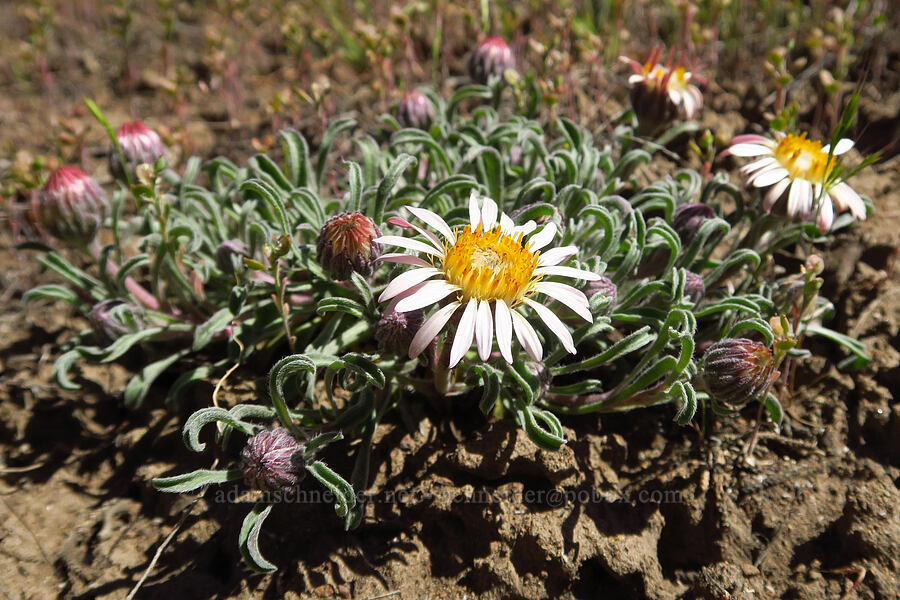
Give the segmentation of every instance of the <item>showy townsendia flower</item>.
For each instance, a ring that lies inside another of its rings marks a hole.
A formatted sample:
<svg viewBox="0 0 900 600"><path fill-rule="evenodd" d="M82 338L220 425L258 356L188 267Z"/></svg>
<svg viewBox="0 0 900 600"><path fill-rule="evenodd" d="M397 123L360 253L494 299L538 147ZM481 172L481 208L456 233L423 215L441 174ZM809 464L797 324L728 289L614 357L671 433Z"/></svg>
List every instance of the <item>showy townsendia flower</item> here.
<svg viewBox="0 0 900 600"><path fill-rule="evenodd" d="M661 62L663 51L661 47L654 50L643 64L625 56L619 58L630 66L634 72L627 81L631 87L631 100L639 118L649 119L655 122L664 123L672 119L672 107L682 118L691 119L703 105L702 93L695 83L705 84L704 80L696 74L689 71L678 63L673 64L671 51L665 62Z"/></svg>
<svg viewBox="0 0 900 600"><path fill-rule="evenodd" d="M780 198L787 192L786 212L789 217L810 220L815 219L822 232L830 230L834 219L835 209L839 212L849 210L855 218L863 221L866 217L865 204L857 193L839 178L832 176L836 163L835 157L845 153L853 147L854 142L845 138L836 143L829 161L830 144L823 147L820 142L808 139L806 133L790 134L774 132L775 139L750 134L738 136L733 139L727 153L739 157L762 157L742 167L741 171L747 178L747 184L757 188L769 188L763 199L764 209L769 213Z"/></svg>
<svg viewBox="0 0 900 600"><path fill-rule="evenodd" d="M418 268L404 272L388 284L378 301L393 300L390 307L399 313L425 308L455 293L455 299L432 314L421 326L410 344L408 355L412 358L421 353L441 331L459 309L463 310L450 351L449 364L451 368L457 365L475 340L480 359L487 360L491 354L495 332L500 353L507 362L513 362L511 342L513 331L528 354L536 361L541 361L543 349L537 333L521 312L527 307L533 310L558 338L569 353L576 352L571 334L554 312L531 297L540 293L562 303L587 321L593 322L585 294L566 284L543 280L554 275L585 280L598 280L599 276L591 272L559 265L578 252L575 246L560 247L541 252L555 237L558 228L551 222L535 233L536 225L533 220L517 227L506 214L500 213L494 200L473 192L469 200L469 224L462 229L451 229L441 217L426 209L407 206L409 212L441 234L443 241L434 234L398 218L389 219L393 224L416 230L426 241L390 235L377 239L383 244L397 246L427 255L430 260L400 253L382 255L381 260L410 264Z"/></svg>

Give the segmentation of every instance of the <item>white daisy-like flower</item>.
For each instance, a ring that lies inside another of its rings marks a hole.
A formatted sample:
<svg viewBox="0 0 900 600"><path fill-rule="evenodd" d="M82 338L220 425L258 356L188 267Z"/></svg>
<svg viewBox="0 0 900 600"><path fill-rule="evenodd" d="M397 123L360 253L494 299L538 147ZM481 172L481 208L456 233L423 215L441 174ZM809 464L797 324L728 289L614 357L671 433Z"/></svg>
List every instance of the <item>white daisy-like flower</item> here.
<svg viewBox="0 0 900 600"><path fill-rule="evenodd" d="M513 362L512 341L513 332L528 354L538 362L542 357L542 344L535 330L525 317L523 309L530 308L552 331L571 354L576 352L571 333L556 314L543 303L532 299L537 294L542 294L563 304L587 321L592 322L587 298L581 291L567 284L544 280L552 276L598 281L601 277L589 271L559 265L578 252L575 246L558 247L542 252L557 234L557 226L551 222L538 231L534 220L517 227L506 214L501 213L494 201L473 191L469 200L469 224L461 230L451 228L438 214L426 209L407 206L409 212L438 232L443 238L398 218L388 219L391 223L417 231L426 241L387 234L377 239L379 243L396 246L426 255L429 260L405 253L384 254L379 260L409 264L417 267L401 274L389 283L379 298L379 302L391 300L391 308L399 313L422 309L455 294L453 301L434 312L420 327L409 347L409 358L419 355L441 331L459 309L463 310L450 351L449 367L456 366L475 341L480 359L487 360L492 351L495 334L500 353L507 362Z"/></svg>
<svg viewBox="0 0 900 600"><path fill-rule="evenodd" d="M748 185L758 188L768 188L763 199L763 207L768 213L784 193L788 193L786 210L789 217L807 220L815 219L821 231L829 231L833 223L835 212L849 210L855 218L863 221L866 217L865 204L858 194L846 183L832 175L836 165L835 157L844 154L854 146L854 141L845 138L840 140L831 152L830 144L823 147L821 142L808 139L806 133L792 134L774 132L774 139L752 134L736 136L725 153L740 157L761 157L741 168L741 172L746 176Z"/></svg>
<svg viewBox="0 0 900 600"><path fill-rule="evenodd" d="M628 79L632 92L632 102L637 110L654 111L659 112L664 110L665 106L659 106L665 100L669 100L683 118L690 119L703 107L703 96L695 82L705 85L705 81L696 74L688 71L681 65L673 66L671 51L665 63L661 63L663 49L659 47L653 51L644 63L623 56L619 59L628 64L634 72Z"/></svg>

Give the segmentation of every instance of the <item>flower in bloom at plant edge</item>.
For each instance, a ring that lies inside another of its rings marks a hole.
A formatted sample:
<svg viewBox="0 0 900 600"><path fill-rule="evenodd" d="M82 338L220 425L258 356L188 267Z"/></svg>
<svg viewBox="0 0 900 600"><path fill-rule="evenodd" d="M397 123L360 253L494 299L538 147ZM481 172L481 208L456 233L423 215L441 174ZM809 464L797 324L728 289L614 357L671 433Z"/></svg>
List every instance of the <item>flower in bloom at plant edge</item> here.
<svg viewBox="0 0 900 600"><path fill-rule="evenodd" d="M702 92L694 82L704 84L703 79L680 64L674 62L671 50L664 63L660 62L663 52L662 46L654 49L643 64L624 56L619 59L628 64L634 72L628 79L631 102L639 120L647 121L655 126L667 123L677 115L690 120L703 106Z"/></svg>
<svg viewBox="0 0 900 600"><path fill-rule="evenodd" d="M352 271L364 276L372 274L373 262L381 253L381 245L376 239L381 236L381 232L371 219L359 211L342 213L329 219L322 228L317 239L317 261L331 278L341 282L349 277Z"/></svg>
<svg viewBox="0 0 900 600"><path fill-rule="evenodd" d="M159 158L167 155L167 151L158 133L150 129L141 120L120 125L116 132L116 138L130 173L134 173L138 165L143 164L153 165ZM125 180L125 175L120 158L115 147L111 147L109 153L109 168L113 176L121 180Z"/></svg>
<svg viewBox="0 0 900 600"><path fill-rule="evenodd" d="M428 129L433 121L435 116L434 108L431 102L427 96L418 90L412 90L405 93L397 108L397 118L400 124L404 127L409 127L421 129Z"/></svg>
<svg viewBox="0 0 900 600"><path fill-rule="evenodd" d="M285 429L280 427L270 430L264 430L249 439L242 451L240 464L246 483L252 488L264 491L276 491L294 487L305 476L305 467L302 459L303 455L304 445L299 442Z"/></svg>
<svg viewBox="0 0 900 600"><path fill-rule="evenodd" d="M537 362L542 358L542 346L534 327L524 318L523 309L530 307L558 338L569 353L576 352L571 334L556 314L531 296L540 293L560 302L589 322L593 320L585 294L566 284L543 280L554 275L592 281L600 278L595 273L559 265L578 252L575 246L558 247L542 252L557 234L557 227L552 221L535 233L536 225L533 220L517 227L506 214L500 213L494 201L473 191L469 200L469 224L462 229L451 229L441 217L429 210L407 206L409 212L441 234L443 242L435 234L395 217L388 220L393 224L416 230L426 241L390 235L381 237L377 241L428 255L430 262L408 254L386 254L380 259L416 266L390 282L379 298L379 302L398 298L393 310L404 312L424 308L455 294L455 299L434 312L421 326L410 344L408 355L412 358L421 353L440 332L458 310L463 309L449 356L449 367L456 366L475 340L480 359L487 360L491 354L495 332L500 353L507 362L513 362L511 339L514 332L527 353Z"/></svg>
<svg viewBox="0 0 900 600"><path fill-rule="evenodd" d="M736 136L725 153L740 157L761 157L741 168L741 172L745 175L747 184L757 188L768 188L763 199L763 207L769 213L780 198L787 194L786 213L791 218L798 218L809 221L815 219L821 231L826 232L831 229L835 212L849 210L855 218L863 221L866 217L865 204L858 194L843 181L832 176L837 162L834 157L844 154L854 146L854 142L845 138L838 141L833 150L828 145L822 146L821 142L808 139L806 133L792 134L774 132L774 139L752 134ZM829 151L832 155L829 161Z"/></svg>
<svg viewBox="0 0 900 600"><path fill-rule="evenodd" d="M470 77L479 84L486 85L493 79L502 79L507 69L515 69L515 59L511 49L503 38L494 36L486 38L476 46L469 58L468 67Z"/></svg>
<svg viewBox="0 0 900 600"><path fill-rule="evenodd" d="M750 401L758 398L766 391L780 373L776 371L772 351L763 344L744 338L728 338L711 345L704 354L701 362L702 376L710 396L718 403L732 409L740 408Z"/></svg>
<svg viewBox="0 0 900 600"><path fill-rule="evenodd" d="M58 239L75 244L87 244L94 240L108 208L108 199L106 193L92 177L77 167L71 166L63 166L50 174L49 178L40 192L32 201L32 213L36 222L47 232Z"/></svg>

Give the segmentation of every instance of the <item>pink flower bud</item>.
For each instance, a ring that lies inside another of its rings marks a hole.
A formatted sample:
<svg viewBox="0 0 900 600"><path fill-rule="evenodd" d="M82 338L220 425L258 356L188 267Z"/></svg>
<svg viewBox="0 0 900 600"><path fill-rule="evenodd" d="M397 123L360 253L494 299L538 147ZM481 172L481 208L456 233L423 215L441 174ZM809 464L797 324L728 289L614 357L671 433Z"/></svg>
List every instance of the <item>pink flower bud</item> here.
<svg viewBox="0 0 900 600"><path fill-rule="evenodd" d="M598 294L610 299L604 303L604 312L609 314L617 304L618 296L618 289L616 285L613 281L606 277L601 276L598 280L588 282L584 292L587 297L590 298Z"/></svg>
<svg viewBox="0 0 900 600"><path fill-rule="evenodd" d="M697 234L701 225L706 221L715 217L715 213L713 209L707 205L700 203L686 203L677 207L674 212L672 222L673 227L679 236L683 245L688 245L694 238Z"/></svg>
<svg viewBox="0 0 900 600"><path fill-rule="evenodd" d="M303 460L304 445L299 442L284 428L277 428L270 430L265 430L250 438L242 451L240 467L243 471L246 484L252 488L264 491L277 491L291 488L297 485L305 475L305 466Z"/></svg>
<svg viewBox="0 0 900 600"><path fill-rule="evenodd" d="M704 280L702 276L693 272L687 271L686 274L684 289L684 293L695 303L699 302L704 297L706 292Z"/></svg>
<svg viewBox="0 0 900 600"><path fill-rule="evenodd" d="M744 338L730 338L719 341L708 348L701 361L701 371L707 390L714 401L729 409L737 409L749 402L758 399L766 392L780 373L776 371L772 351L763 344Z"/></svg>
<svg viewBox="0 0 900 600"><path fill-rule="evenodd" d="M421 326L424 319L424 312L420 309L399 313L389 309L384 313L375 326L375 334L380 351L386 353L391 353L403 356L408 355L410 344L414 336Z"/></svg>
<svg viewBox="0 0 900 600"><path fill-rule="evenodd" d="M338 281L346 280L353 271L363 276L368 276L372 273L374 260L381 255L382 246L373 240L381 236L381 232L371 219L359 212L347 212L327 220L320 233L317 242L317 260L329 276Z"/></svg>
<svg viewBox="0 0 900 600"><path fill-rule="evenodd" d="M515 59L509 45L500 37L489 37L482 41L475 49L470 56L468 66L470 77L478 83L486 85L492 80L502 80L506 70L515 68Z"/></svg>
<svg viewBox="0 0 900 600"><path fill-rule="evenodd" d="M154 131L150 129L141 121L136 121L121 125L116 132L116 137L126 163L128 170L133 176L138 165L145 164L153 165L161 157L167 157L167 151L159 135ZM109 162L110 172L118 179L123 181L126 179L120 158L114 147L109 150Z"/></svg>
<svg viewBox="0 0 900 600"><path fill-rule="evenodd" d="M51 235L63 241L78 244L88 244L95 238L108 208L108 201L106 193L93 178L83 171L73 166L63 166L52 173L41 191L32 202L32 212L38 225Z"/></svg>
<svg viewBox="0 0 900 600"><path fill-rule="evenodd" d="M431 125L435 116L434 108L427 96L417 90L413 90L406 93L397 108L397 118L400 124L404 127L409 127L421 129L428 129Z"/></svg>
<svg viewBox="0 0 900 600"><path fill-rule="evenodd" d="M96 303L88 315L88 319L96 336L101 343L108 345L124 335L137 332L143 328L144 322L144 312L142 308L120 299L109 299Z"/></svg>

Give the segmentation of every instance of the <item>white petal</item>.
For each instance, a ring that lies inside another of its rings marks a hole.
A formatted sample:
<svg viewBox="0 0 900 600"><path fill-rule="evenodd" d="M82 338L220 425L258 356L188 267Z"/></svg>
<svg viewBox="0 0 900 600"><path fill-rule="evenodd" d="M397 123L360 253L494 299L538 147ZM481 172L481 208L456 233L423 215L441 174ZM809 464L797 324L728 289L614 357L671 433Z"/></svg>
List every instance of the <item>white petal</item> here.
<svg viewBox="0 0 900 600"><path fill-rule="evenodd" d="M392 280L386 287L379 297L378 302L383 302L392 298L403 291L436 275L442 272L437 269L429 266L429 267L414 269L404 272Z"/></svg>
<svg viewBox="0 0 900 600"><path fill-rule="evenodd" d="M836 145L832 154L836 156L840 155L845 153L854 147L855 143L851 140L846 138L841 138ZM822 151L827 154L830 149L830 143L822 148Z"/></svg>
<svg viewBox="0 0 900 600"><path fill-rule="evenodd" d="M478 305L475 323L475 337L479 356L482 361L487 361L491 353L493 342L493 316L491 312L489 301L481 300Z"/></svg>
<svg viewBox="0 0 900 600"><path fill-rule="evenodd" d="M669 97L673 104L677 106L681 104L682 96L681 92L674 88L670 88L668 92Z"/></svg>
<svg viewBox="0 0 900 600"><path fill-rule="evenodd" d="M579 252L577 246L564 246L550 249L540 255L538 261L538 267L544 267L555 266Z"/></svg>
<svg viewBox="0 0 900 600"><path fill-rule="evenodd" d="M537 291L543 293L565 305L588 322L593 322L593 318L589 308L588 300L583 292L565 284L553 282L540 282L534 287Z"/></svg>
<svg viewBox="0 0 900 600"><path fill-rule="evenodd" d="M636 83L640 82L644 80L644 76L640 74L633 74L629 76L628 81L629 84L632 85Z"/></svg>
<svg viewBox="0 0 900 600"><path fill-rule="evenodd" d="M601 276L590 271L563 266L550 266L548 267L539 267L533 272L537 275L555 275L590 281L596 281L601 279Z"/></svg>
<svg viewBox="0 0 900 600"><path fill-rule="evenodd" d="M470 194L469 203L469 209L470 225L471 231L475 231L480 223L481 213L478 204L478 200L480 196L477 191L473 189Z"/></svg>
<svg viewBox="0 0 900 600"><path fill-rule="evenodd" d="M740 157L749 157L767 155L772 155L772 149L757 143L739 143L729 147L728 152L732 155Z"/></svg>
<svg viewBox="0 0 900 600"><path fill-rule="evenodd" d="M549 244L557 234L557 225L552 221L547 223L542 230L529 238L528 243L529 250L533 252L541 249Z"/></svg>
<svg viewBox="0 0 900 600"><path fill-rule="evenodd" d="M490 230L496 225L498 211L498 207L495 201L489 197L485 197L482 204L481 217L482 226L485 231Z"/></svg>
<svg viewBox="0 0 900 600"><path fill-rule="evenodd" d="M427 209L415 207L407 206L405 208L412 214L436 230L452 243L455 243L456 237L452 230L444 220L437 214Z"/></svg>
<svg viewBox="0 0 900 600"><path fill-rule="evenodd" d="M521 314L514 310L510 310L515 333L517 338L530 356L536 361L542 360L542 347L539 339L534 329Z"/></svg>
<svg viewBox="0 0 900 600"><path fill-rule="evenodd" d="M427 267L431 267L431 264L423 259L413 255L402 253L387 253L389 254L384 254L374 260L375 263L382 262L390 262Z"/></svg>
<svg viewBox="0 0 900 600"><path fill-rule="evenodd" d="M530 220L524 224L520 226L515 227L512 231L512 236L520 233L526 236L535 230L537 226L533 220Z"/></svg>
<svg viewBox="0 0 900 600"><path fill-rule="evenodd" d="M865 205L861 197L848 185L844 182L840 182L829 190L831 194L837 202L838 207L842 210L849 209L855 218L861 220L865 220L866 216L866 210Z"/></svg>
<svg viewBox="0 0 900 600"><path fill-rule="evenodd" d="M734 137L731 141L729 145L735 145L743 143L749 143L775 147L772 140L756 134L743 134Z"/></svg>
<svg viewBox="0 0 900 600"><path fill-rule="evenodd" d="M686 92L683 96L683 110L686 118L691 119L696 111L696 107L694 98L691 94Z"/></svg>
<svg viewBox="0 0 900 600"><path fill-rule="evenodd" d="M790 183L790 178L785 178L772 186L767 192L764 198L764 208L767 212L771 210L774 205L781 196Z"/></svg>
<svg viewBox="0 0 900 600"><path fill-rule="evenodd" d="M425 230L399 217L392 217L388 220L396 225L406 228L411 228L430 241L433 246L443 254L444 251L443 244L435 234L430 231Z"/></svg>
<svg viewBox="0 0 900 600"><path fill-rule="evenodd" d="M425 283L419 291L399 302L395 308L396 312L406 312L425 307L441 300L452 293L459 291L458 287L443 280L433 280Z"/></svg>
<svg viewBox="0 0 900 600"><path fill-rule="evenodd" d="M576 353L573 339L568 329L556 315L549 309L542 305L527 298L522 301L535 310L538 315L555 335L559 338L566 350L572 354Z"/></svg>
<svg viewBox="0 0 900 600"><path fill-rule="evenodd" d="M508 363L512 363L511 339L512 337L512 322L509 309L503 300L497 300L495 303L495 315L496 335L499 348L502 356Z"/></svg>
<svg viewBox="0 0 900 600"><path fill-rule="evenodd" d="M449 366L451 368L455 367L459 362L472 344L475 328L477 301L471 297L467 304L456 331L450 353Z"/></svg>
<svg viewBox="0 0 900 600"><path fill-rule="evenodd" d="M831 197L827 194L823 194L817 217L817 222L820 232L825 233L831 230L834 218L834 211Z"/></svg>
<svg viewBox="0 0 900 600"><path fill-rule="evenodd" d="M794 180L790 188L788 199L787 210L789 216L794 217L799 216L804 217L811 209L813 197L812 185L807 181L799 178Z"/></svg>
<svg viewBox="0 0 900 600"><path fill-rule="evenodd" d="M515 226L512 220L505 213L501 213L499 218L502 232L510 236L513 233Z"/></svg>
<svg viewBox="0 0 900 600"><path fill-rule="evenodd" d="M442 257L444 256L444 252L435 248L431 245L421 241L400 236L387 235L375 239L374 241L380 243L387 245L392 245L402 247L407 249L432 255Z"/></svg>
<svg viewBox="0 0 900 600"><path fill-rule="evenodd" d="M740 168L740 171L745 174L749 174L761 169L762 168L776 163L777 161L773 156L767 156L762 158L748 164Z"/></svg>
<svg viewBox="0 0 900 600"><path fill-rule="evenodd" d="M789 176L789 172L781 166L776 168L767 170L764 172L757 175L751 181L753 186L758 188L765 187L776 183Z"/></svg>
<svg viewBox="0 0 900 600"><path fill-rule="evenodd" d="M458 302L453 302L437 311L423 323L415 335L410 345L409 352L409 357L414 358L424 350L438 334L452 316L456 309L462 305Z"/></svg>

